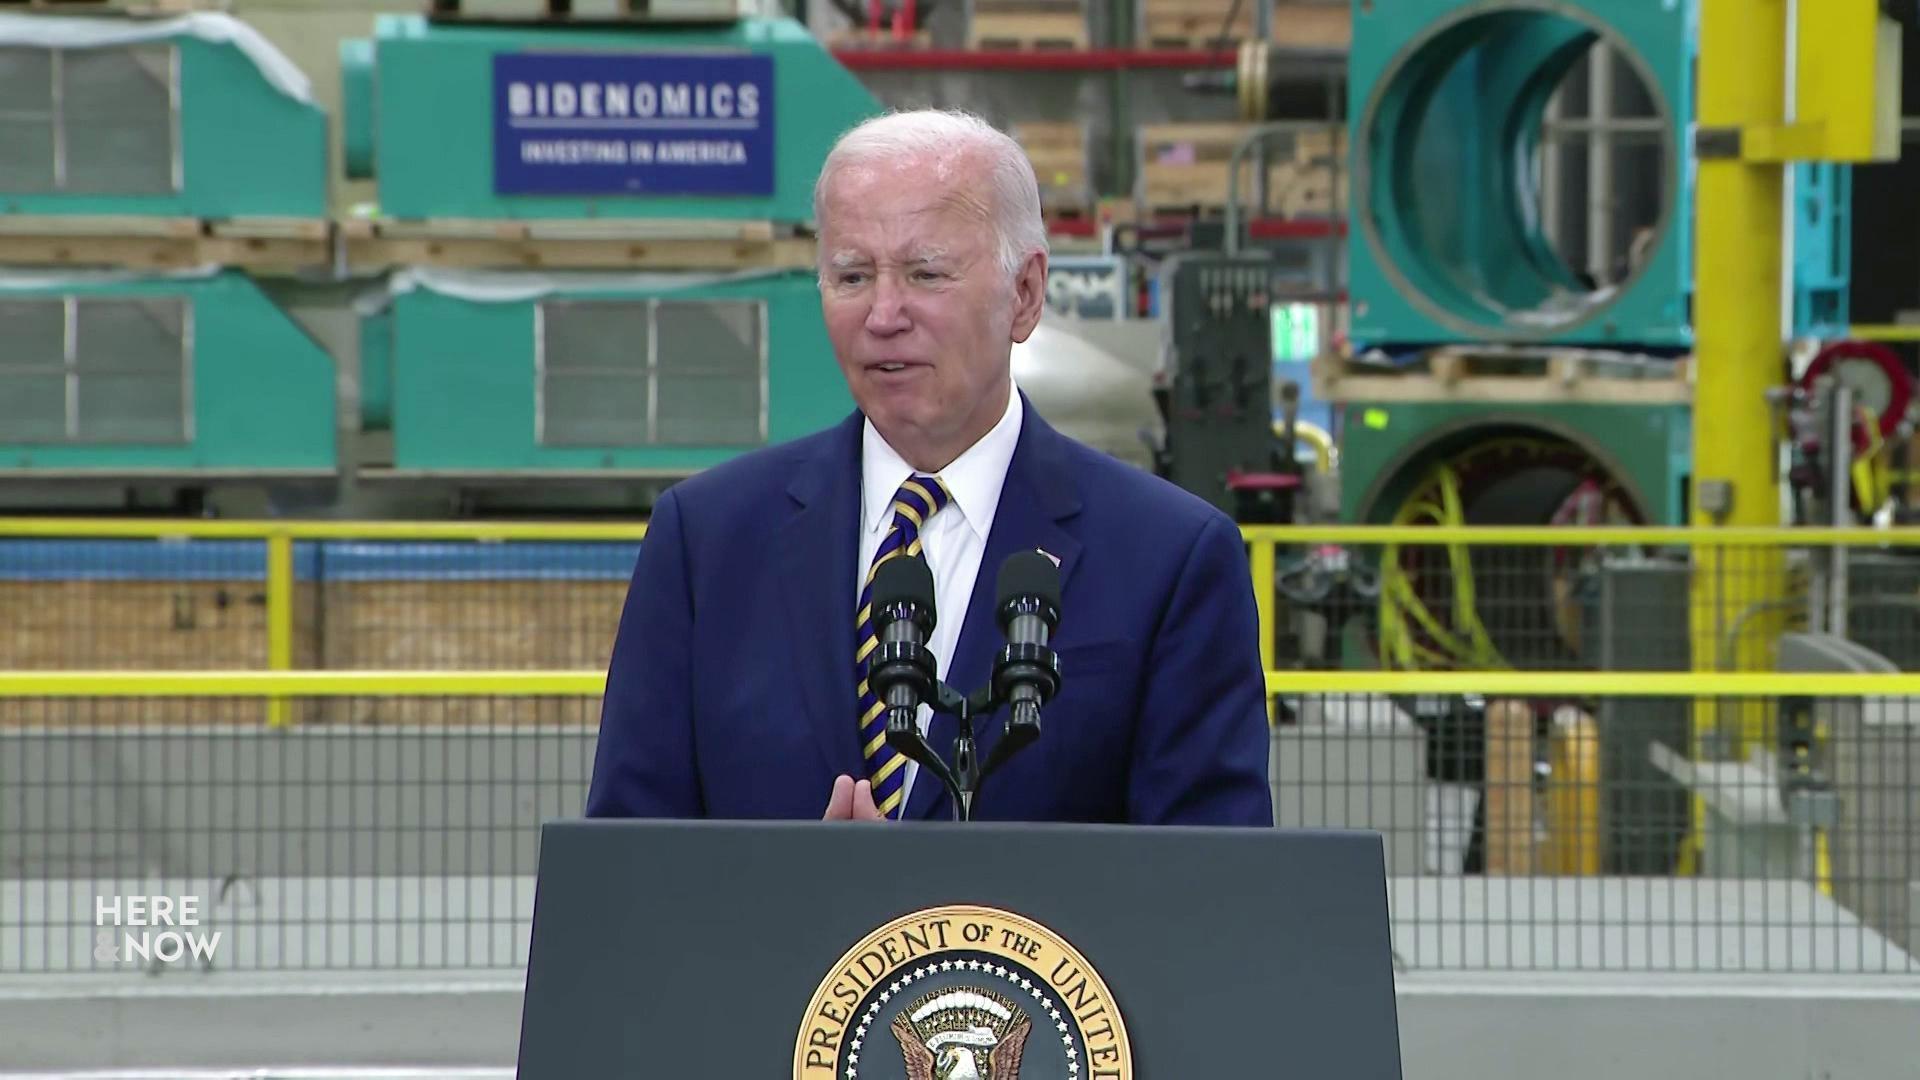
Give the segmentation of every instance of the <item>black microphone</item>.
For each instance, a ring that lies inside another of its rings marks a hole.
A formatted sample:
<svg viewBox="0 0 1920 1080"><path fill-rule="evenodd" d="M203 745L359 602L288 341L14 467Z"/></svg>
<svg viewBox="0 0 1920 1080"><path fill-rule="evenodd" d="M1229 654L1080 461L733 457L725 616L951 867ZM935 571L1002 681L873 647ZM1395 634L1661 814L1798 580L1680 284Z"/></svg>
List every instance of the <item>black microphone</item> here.
<svg viewBox="0 0 1920 1080"><path fill-rule="evenodd" d="M1035 551L1017 553L1004 561L997 578L997 620L1009 642L997 657L993 676L995 696L1012 704L1011 728L1031 731L1029 738L1038 734L1041 707L1060 689L1059 658L1048 645L1060 621L1060 580L1058 568L1049 557Z"/></svg>
<svg viewBox="0 0 1920 1080"><path fill-rule="evenodd" d="M870 662L868 682L876 698L888 708L888 731L917 732L917 708L934 695L938 665L926 643L936 624L934 581L925 559L900 555L887 560L876 570L871 597L871 619L879 642Z"/></svg>

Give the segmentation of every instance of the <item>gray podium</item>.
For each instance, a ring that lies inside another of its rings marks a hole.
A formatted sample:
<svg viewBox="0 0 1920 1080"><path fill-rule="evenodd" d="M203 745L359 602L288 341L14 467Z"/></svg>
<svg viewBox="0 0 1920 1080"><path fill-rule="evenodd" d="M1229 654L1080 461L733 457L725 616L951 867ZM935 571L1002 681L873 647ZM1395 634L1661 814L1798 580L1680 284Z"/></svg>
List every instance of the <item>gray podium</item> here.
<svg viewBox="0 0 1920 1080"><path fill-rule="evenodd" d="M595 821L554 822L544 826L519 1056L521 1080L592 1077L864 1080L1050 1080L1340 1077L1344 1080L1397 1080L1401 1077L1381 839L1373 833L984 824L871 824Z"/></svg>

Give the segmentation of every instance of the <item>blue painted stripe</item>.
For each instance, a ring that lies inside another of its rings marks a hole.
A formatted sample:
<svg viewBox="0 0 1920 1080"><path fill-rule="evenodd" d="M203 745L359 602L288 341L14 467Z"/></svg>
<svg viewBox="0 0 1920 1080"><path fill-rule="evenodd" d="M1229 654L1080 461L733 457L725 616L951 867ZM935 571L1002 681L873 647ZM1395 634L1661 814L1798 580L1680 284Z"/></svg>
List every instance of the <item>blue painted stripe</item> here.
<svg viewBox="0 0 1920 1080"><path fill-rule="evenodd" d="M301 581L386 581L627 580L632 572L639 545L635 542L537 542L485 543L328 541L295 543L295 575ZM0 540L0 581L124 580L129 581L265 581L265 542L222 540Z"/></svg>

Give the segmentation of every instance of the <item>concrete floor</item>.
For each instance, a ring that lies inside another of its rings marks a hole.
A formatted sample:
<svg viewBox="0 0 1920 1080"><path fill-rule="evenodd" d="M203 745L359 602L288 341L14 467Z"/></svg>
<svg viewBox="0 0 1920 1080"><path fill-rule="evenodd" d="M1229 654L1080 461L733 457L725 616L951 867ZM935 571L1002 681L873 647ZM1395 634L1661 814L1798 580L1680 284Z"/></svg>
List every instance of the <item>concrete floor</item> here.
<svg viewBox="0 0 1920 1080"><path fill-rule="evenodd" d="M1396 980L1404 1080L1609 1080L1625 1076L1640 1080L1912 1080L1920 1069L1920 977L1790 977L1488 973L1412 973ZM0 1047L8 1048L5 1078L31 1076L126 1080L429 1080L488 1080L513 1074L521 992L519 972L427 978L401 973L319 974L224 973L214 977L41 976L0 980Z"/></svg>

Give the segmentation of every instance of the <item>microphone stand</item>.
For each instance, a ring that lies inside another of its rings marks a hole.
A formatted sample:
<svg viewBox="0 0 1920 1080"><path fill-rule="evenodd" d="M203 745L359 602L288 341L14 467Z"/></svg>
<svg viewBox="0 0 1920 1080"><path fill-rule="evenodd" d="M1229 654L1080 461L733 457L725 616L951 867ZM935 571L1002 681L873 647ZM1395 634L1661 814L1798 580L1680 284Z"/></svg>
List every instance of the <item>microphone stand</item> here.
<svg viewBox="0 0 1920 1080"><path fill-rule="evenodd" d="M920 654L934 691L927 702L935 712L954 715L957 727L952 768L944 762L919 730L915 708L888 708L887 744L938 778L950 795L956 821L971 821L978 792L984 780L1020 750L1040 737L1040 705L1030 701L1014 702L1004 732L983 764L979 758L974 729L975 716L988 716L1012 699L1010 674L1023 665L1040 665L1058 686L1058 656L1049 647L1030 644L1009 644L1000 651L990 685L964 696L933 675L931 653Z"/></svg>

